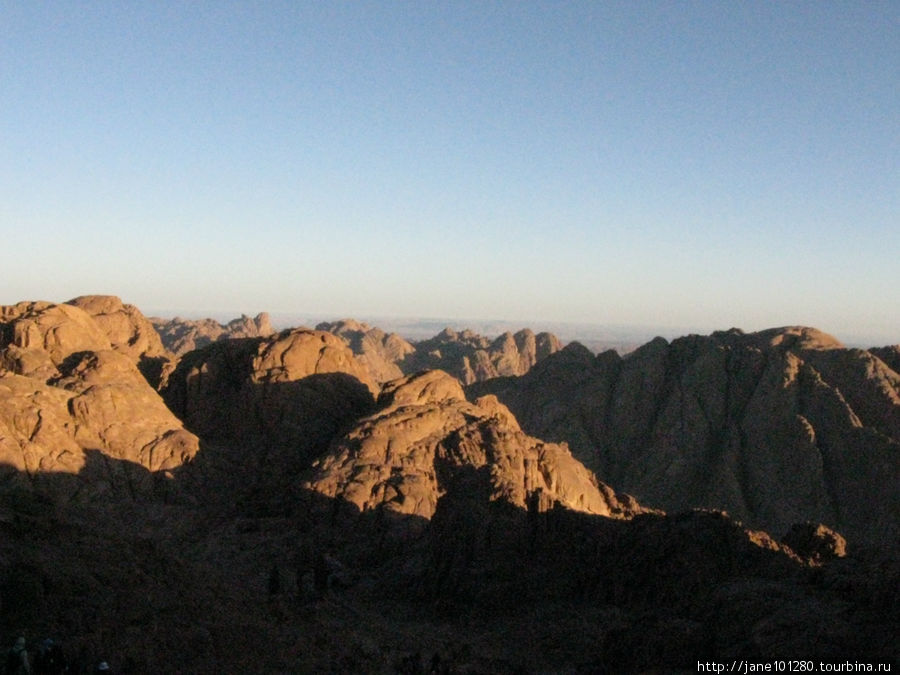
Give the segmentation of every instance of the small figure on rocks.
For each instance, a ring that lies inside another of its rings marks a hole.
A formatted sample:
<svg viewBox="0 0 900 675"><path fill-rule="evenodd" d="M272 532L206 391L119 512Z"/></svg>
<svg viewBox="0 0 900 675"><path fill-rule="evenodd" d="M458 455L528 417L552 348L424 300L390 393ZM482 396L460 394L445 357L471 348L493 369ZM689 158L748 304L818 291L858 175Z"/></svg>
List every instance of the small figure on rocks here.
<svg viewBox="0 0 900 675"><path fill-rule="evenodd" d="M6 671L7 675L31 675L32 672L26 648L26 641L23 635L17 638L13 647L7 652L6 667Z"/></svg>

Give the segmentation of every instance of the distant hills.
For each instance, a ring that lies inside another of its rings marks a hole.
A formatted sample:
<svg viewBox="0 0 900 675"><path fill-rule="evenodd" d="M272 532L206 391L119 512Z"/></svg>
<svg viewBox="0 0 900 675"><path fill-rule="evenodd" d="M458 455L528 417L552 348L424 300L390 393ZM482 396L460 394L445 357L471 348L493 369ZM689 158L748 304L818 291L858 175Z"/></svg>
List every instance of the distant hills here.
<svg viewBox="0 0 900 675"><path fill-rule="evenodd" d="M443 369L466 384L503 375L522 375L539 360L560 349L560 341L550 333L535 334L526 328L514 334L507 332L492 340L468 330L457 332L447 327L430 339L410 342L395 333L387 333L376 327L350 319L317 324L316 330L330 332L341 338L365 365L374 379L380 383L422 370ZM266 337L275 333L267 313L262 313L254 318L244 316L222 324L213 319L192 320L177 318L167 320L156 318L150 319L167 349L177 356L220 340L247 337Z"/></svg>
<svg viewBox="0 0 900 675"><path fill-rule="evenodd" d="M738 330L650 342L628 354L600 353L525 329L491 338L449 329L415 342L353 320L275 331L266 314L229 321L146 319L137 308L111 296L83 296L62 304L28 301L0 308L0 609L0 632L59 636L74 659L112 661L121 672L297 672L627 672L695 670L697 661L747 659L896 660L900 585L898 483L900 460L900 380L897 348L850 349L815 328L787 327L746 334Z"/></svg>
<svg viewBox="0 0 900 675"><path fill-rule="evenodd" d="M268 336L275 332L270 322L269 315L263 312L252 318L245 315L223 324L211 318L196 320L178 318L164 319L153 317L149 319L167 349L175 355L179 356L219 340L244 337Z"/></svg>

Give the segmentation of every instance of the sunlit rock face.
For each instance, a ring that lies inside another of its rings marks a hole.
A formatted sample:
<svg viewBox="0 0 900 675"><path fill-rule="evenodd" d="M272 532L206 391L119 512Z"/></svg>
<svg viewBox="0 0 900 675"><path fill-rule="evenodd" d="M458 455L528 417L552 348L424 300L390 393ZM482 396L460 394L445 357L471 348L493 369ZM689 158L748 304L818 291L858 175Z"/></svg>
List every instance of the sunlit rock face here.
<svg viewBox="0 0 900 675"><path fill-rule="evenodd" d="M254 337L268 337L275 333L268 313L262 312L253 317L243 315L223 325L214 319L189 320L181 318L165 319L154 317L149 319L167 350L178 356L220 340Z"/></svg>
<svg viewBox="0 0 900 675"><path fill-rule="evenodd" d="M523 375L539 361L560 349L560 342L553 334L543 332L536 335L529 329L524 329L514 334L507 332L492 340L468 330L457 332L447 328L433 338L415 344L416 352L409 358L410 370L431 368L444 370L458 378L464 385L500 376Z"/></svg>
<svg viewBox="0 0 900 675"><path fill-rule="evenodd" d="M883 347L873 348L867 350L872 354L880 359L891 369L895 372L900 373L900 344Z"/></svg>
<svg viewBox="0 0 900 675"><path fill-rule="evenodd" d="M90 315L109 340L113 349L128 356L136 362L143 358L151 358L167 356L167 352L151 322L134 306L123 302L117 296L89 295L70 299L66 304L80 308Z"/></svg>
<svg viewBox="0 0 900 675"><path fill-rule="evenodd" d="M174 355L165 348L152 323L135 306L123 303L118 297L105 295L86 295L69 300L66 304L80 308L93 318L98 327L103 331L114 350L129 357L138 367L151 386L157 388L164 371L171 367Z"/></svg>
<svg viewBox="0 0 900 675"><path fill-rule="evenodd" d="M97 323L82 309L69 305L44 302L23 302L0 308L0 322L3 326L3 349L12 346L22 350L37 350L45 353L53 364L57 364L70 354L81 351L96 351L113 349L109 339Z"/></svg>
<svg viewBox="0 0 900 675"><path fill-rule="evenodd" d="M115 299L100 298L83 304L107 318L98 323L90 314L74 304L24 303L0 308L3 340L0 361L0 462L7 467L6 478L25 486L39 486L62 498L92 499L101 496L151 497L165 489L166 476L192 459L199 449L198 438L185 430L137 368L137 358L158 354L160 347L147 333L141 315ZM55 473L69 476L47 479Z"/></svg>
<svg viewBox="0 0 900 675"><path fill-rule="evenodd" d="M494 339L479 335L470 330L457 331L447 328L432 338L414 343L408 342L396 334L387 334L377 328L349 319L339 321L319 324L316 329L332 332L343 339L362 362L366 364L375 379L380 383L425 370L441 369L452 375L465 384L501 376L524 374L540 360L560 349L560 342L554 335L544 332L537 334L526 328L514 334L507 332Z"/></svg>
<svg viewBox="0 0 900 675"><path fill-rule="evenodd" d="M819 563L837 558L845 557L847 553L847 543L845 538L827 526L810 522L794 524L782 539L782 543L789 547L798 555L814 563Z"/></svg>
<svg viewBox="0 0 900 675"><path fill-rule="evenodd" d="M824 523L853 540L879 543L900 539L900 498L896 486L900 480L900 376L882 359L865 350L844 348L835 338L811 328L791 327L746 334L738 330L680 338L669 343L659 337L623 358L611 351L595 357L575 344L541 362L525 376L474 385L469 395L493 393L509 406L527 432L554 441L568 441L573 453L604 480L634 495L644 504L674 511L695 507L721 508L751 526L782 533L795 523L810 520Z"/></svg>
<svg viewBox="0 0 900 675"><path fill-rule="evenodd" d="M344 340L357 357L360 363L364 364L377 382L382 383L402 377L404 373L401 365L415 351L415 347L397 334L392 333L388 334L376 327L350 319L345 319L334 322L324 322L317 325L315 329L330 332Z"/></svg>
<svg viewBox="0 0 900 675"><path fill-rule="evenodd" d="M602 484L561 445L542 442L523 433L509 410L490 395L471 403L466 400L458 380L441 371L427 371L386 384L379 399L379 409L340 438L314 465L316 474L307 487L322 494L349 502L362 512L377 510L431 519L442 496L455 490L476 490L485 501L499 500L523 509L550 508L557 505L583 512L614 517L627 517L641 510L629 497L621 497Z"/></svg>

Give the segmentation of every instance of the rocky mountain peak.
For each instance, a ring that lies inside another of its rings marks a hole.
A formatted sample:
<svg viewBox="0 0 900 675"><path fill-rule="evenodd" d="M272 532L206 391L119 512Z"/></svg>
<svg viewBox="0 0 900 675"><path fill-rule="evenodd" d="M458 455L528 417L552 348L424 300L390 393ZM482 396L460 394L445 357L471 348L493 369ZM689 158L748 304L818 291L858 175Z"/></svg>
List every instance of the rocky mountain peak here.
<svg viewBox="0 0 900 675"><path fill-rule="evenodd" d="M479 494L526 510L534 499L548 508L554 504L588 513L624 517L640 511L636 504L615 494L611 489L598 483L592 474L573 458L566 447L543 442L522 433L512 413L493 396L482 397L474 403L466 401L458 380L441 371L429 371L386 384L378 402L379 410L362 420L315 462L316 475L306 484L311 490L352 504L361 511L380 510L430 519L445 493L462 491L477 499ZM479 474L478 489L469 478Z"/></svg>
<svg viewBox="0 0 900 675"><path fill-rule="evenodd" d="M42 302L23 302L12 306L4 307L0 316L4 325L4 337L6 342L22 349L33 349L45 351L54 364L59 364L70 354L81 351L93 351L113 348L106 334L87 312L75 306Z"/></svg>
<svg viewBox="0 0 900 675"><path fill-rule="evenodd" d="M378 399L378 405L395 407L409 405L439 404L445 402L461 402L466 400L460 381L439 369L413 374L385 384Z"/></svg>
<svg viewBox="0 0 900 675"><path fill-rule="evenodd" d="M381 330L351 319L344 319L336 322L324 322L317 325L316 329L330 332L344 340L357 357L367 368L376 382L382 383L399 378L404 374L404 366L409 355L415 352L415 347L395 333L388 334Z"/></svg>
<svg viewBox="0 0 900 675"><path fill-rule="evenodd" d="M137 368L138 358L155 353L159 345L153 341L141 313L111 296L84 296L73 304L25 303L0 308L6 344L0 346L0 361L8 370L0 374L0 461L29 476L28 489L47 483L52 494L63 501L74 498L91 501L111 494L145 498L165 489L164 473L189 463L199 450L199 440L183 428ZM57 471L71 474L65 481L49 481L44 475Z"/></svg>
<svg viewBox="0 0 900 675"><path fill-rule="evenodd" d="M149 320L159 335L162 342L166 349L178 356L220 340L259 337L266 337L275 333L268 313L262 312L253 317L243 315L224 324L212 319L189 320L178 317L171 319L165 319L154 317Z"/></svg>
<svg viewBox="0 0 900 675"><path fill-rule="evenodd" d="M805 350L816 349L820 350L844 348L843 344L834 337L815 328L800 326L789 326L762 331L754 335L760 340L767 341L769 346L787 349Z"/></svg>

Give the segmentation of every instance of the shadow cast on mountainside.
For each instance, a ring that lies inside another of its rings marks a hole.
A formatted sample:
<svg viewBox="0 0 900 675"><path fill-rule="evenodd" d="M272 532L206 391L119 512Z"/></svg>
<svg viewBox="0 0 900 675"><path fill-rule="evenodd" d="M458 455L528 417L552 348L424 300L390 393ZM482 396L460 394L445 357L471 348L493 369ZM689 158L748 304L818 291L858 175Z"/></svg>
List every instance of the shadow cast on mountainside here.
<svg viewBox="0 0 900 675"><path fill-rule="evenodd" d="M261 339L230 340L215 351L190 352L169 376L161 395L169 408L182 422L186 428L208 443L258 449L262 465L269 459L269 450L289 450L301 464L308 464L335 437L357 420L374 409L375 401L370 389L356 377L342 372L320 373L288 381L254 381L250 364Z"/></svg>
<svg viewBox="0 0 900 675"><path fill-rule="evenodd" d="M548 441L568 443L573 453L605 482L634 496L643 505L670 511L698 508L721 508L749 526L782 534L799 521L821 522L842 533L852 545L895 550L900 539L900 501L897 490L900 413L894 389L897 376L866 352L838 349L804 349L801 336L788 334L779 345L762 348L768 338L725 333L649 343L624 359L612 354L591 355L568 347L544 359L524 376L489 380L466 387L467 398L493 393L510 409L525 432Z"/></svg>
<svg viewBox="0 0 900 675"><path fill-rule="evenodd" d="M833 660L852 654L888 659L896 655L891 639L899 605L897 564L870 576L856 575L844 560L813 571L782 552L762 546L721 513L695 512L674 516L644 515L625 522L532 503L528 510L489 498L490 468L458 468L431 521L381 508L362 513L351 503L294 486L288 491L258 484L227 493L234 483L219 483L221 477L254 470L252 465L197 476L198 467L217 460L203 448L193 462L167 474L153 475L141 467L91 451L77 481L130 476L127 485L159 484L169 502L164 508L128 486L82 494L90 504L53 502L54 484L70 485L71 474L16 475L19 489L0 489L0 528L6 534L0 547L0 629L52 634L63 626L69 641L95 651L106 648L128 656L137 672L148 663L175 663L188 634L194 672L210 672L248 661L271 663L263 672L291 672L312 652L329 650L313 643L323 626L309 626L303 598L311 583L314 603L337 592L333 602L380 608L377 621L370 617L353 628L352 640L371 640L396 606L416 609L417 620L451 622L453 638L525 672L559 662L597 672L629 672L649 667L685 668L708 658L786 658L800 650L806 656ZM566 607L545 638L567 634L569 641L514 646L500 631L536 631L548 613ZM247 626L295 626L279 657L243 634ZM293 599L272 618L270 597L286 594ZM380 639L406 645L420 638ZM228 499L209 499L224 489Z"/></svg>
<svg viewBox="0 0 900 675"><path fill-rule="evenodd" d="M286 382L255 382L245 379L231 379L224 382L191 382L190 377L164 392L164 400L190 431L201 439L201 450L189 464L176 472L182 481L190 483L209 500L218 501L225 510L251 509L260 514L289 513L296 510L290 505L302 497L301 485L313 462L325 452L333 440L342 436L356 421L375 410L375 401L369 389L355 377L344 373L324 373ZM215 485L213 490L202 485Z"/></svg>

